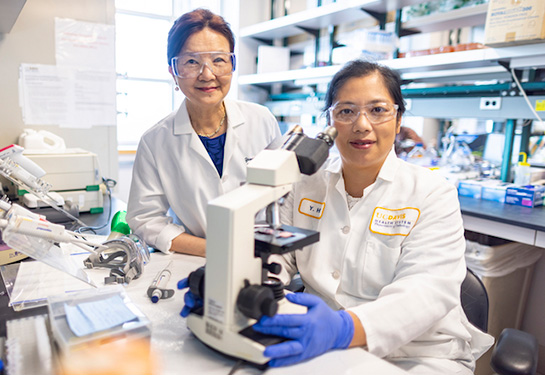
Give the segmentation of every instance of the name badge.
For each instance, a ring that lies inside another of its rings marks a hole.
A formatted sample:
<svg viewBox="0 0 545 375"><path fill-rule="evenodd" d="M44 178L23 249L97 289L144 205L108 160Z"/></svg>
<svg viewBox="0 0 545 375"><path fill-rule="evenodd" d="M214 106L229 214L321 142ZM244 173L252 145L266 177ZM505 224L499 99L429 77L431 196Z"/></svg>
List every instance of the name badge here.
<svg viewBox="0 0 545 375"><path fill-rule="evenodd" d="M416 208L407 207L399 209L390 209L379 207L375 207L370 225L370 231L379 234L396 236L394 235L406 236L408 235L418 220L420 215L420 210Z"/></svg>
<svg viewBox="0 0 545 375"><path fill-rule="evenodd" d="M318 202L307 198L303 198L300 202L298 210L301 214L317 219L321 218L325 209L325 202Z"/></svg>

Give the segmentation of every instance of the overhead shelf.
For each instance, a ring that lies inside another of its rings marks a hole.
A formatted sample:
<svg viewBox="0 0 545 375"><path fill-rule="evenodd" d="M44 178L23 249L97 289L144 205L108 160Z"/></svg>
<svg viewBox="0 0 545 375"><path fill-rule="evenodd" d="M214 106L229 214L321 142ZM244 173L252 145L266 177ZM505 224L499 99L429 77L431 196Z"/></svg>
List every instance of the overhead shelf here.
<svg viewBox="0 0 545 375"><path fill-rule="evenodd" d="M478 80L482 74L482 80L487 80L496 77L508 78L506 71L499 63L506 63L518 68L529 68L545 64L545 43L498 48L490 48L413 57L380 61L378 62L398 71L403 79L418 81L432 81L436 79L459 79L467 74L474 80ZM261 74L255 74L239 76L238 85L265 85L277 83L295 83L295 81L310 84L314 81L318 83L326 81L332 77L341 67L341 65L330 66Z"/></svg>
<svg viewBox="0 0 545 375"><path fill-rule="evenodd" d="M425 16L417 17L403 23L401 28L420 32L424 33L454 29L485 24L488 7L488 4L481 4L479 5L466 7L445 12L437 13Z"/></svg>
<svg viewBox="0 0 545 375"><path fill-rule="evenodd" d="M347 0L329 4L299 12L242 28L240 31L240 37L245 38L250 37L262 39L275 39L288 37L304 33L302 28L315 29L319 29L334 25L362 20L363 19L372 17L361 9L364 6L369 4L380 3L380 0Z"/></svg>
<svg viewBox="0 0 545 375"><path fill-rule="evenodd" d="M274 19L245 27L240 30L240 38L253 38L269 40L289 37L304 33L304 28L315 30L334 25L344 24L361 20L372 17L366 10L378 13L383 13L411 5L419 4L422 1L416 0L344 0L328 4Z"/></svg>
<svg viewBox="0 0 545 375"><path fill-rule="evenodd" d="M423 97L406 99L408 108L404 116L419 116L433 118L475 118L501 121L506 118L513 119L535 119L534 115L528 106L523 97L519 96L510 97L510 96L501 97L501 107L496 110L485 110L481 109L481 98L476 96L448 97ZM299 116L303 114L318 116L322 114L325 102L314 98L310 98L306 100L292 100L270 101L266 102L265 104L275 116ZM531 96L528 97L532 104L538 101L545 101L545 96L541 95Z"/></svg>

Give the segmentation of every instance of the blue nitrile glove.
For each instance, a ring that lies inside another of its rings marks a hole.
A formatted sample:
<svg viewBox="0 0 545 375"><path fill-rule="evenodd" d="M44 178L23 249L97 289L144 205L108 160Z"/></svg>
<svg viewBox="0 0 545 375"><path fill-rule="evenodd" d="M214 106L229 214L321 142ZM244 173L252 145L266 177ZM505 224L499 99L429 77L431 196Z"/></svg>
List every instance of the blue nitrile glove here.
<svg viewBox="0 0 545 375"><path fill-rule="evenodd" d="M181 311L180 315L184 318L188 316L190 312L193 308L197 308L202 306L203 302L201 298L198 298L188 289L184 296L184 302L185 304ZM188 278L184 278L178 282L177 287L179 289L189 288L189 283Z"/></svg>
<svg viewBox="0 0 545 375"><path fill-rule="evenodd" d="M306 293L290 293L285 296L291 302L308 307L308 312L304 314L281 314L271 317L263 316L258 323L253 326L254 331L284 337L292 340L266 347L263 355L271 358L269 366L276 367L293 364L319 355L333 349L344 349L348 347L354 335L354 323L349 313L343 310L337 311L332 310L323 300L316 296Z"/></svg>

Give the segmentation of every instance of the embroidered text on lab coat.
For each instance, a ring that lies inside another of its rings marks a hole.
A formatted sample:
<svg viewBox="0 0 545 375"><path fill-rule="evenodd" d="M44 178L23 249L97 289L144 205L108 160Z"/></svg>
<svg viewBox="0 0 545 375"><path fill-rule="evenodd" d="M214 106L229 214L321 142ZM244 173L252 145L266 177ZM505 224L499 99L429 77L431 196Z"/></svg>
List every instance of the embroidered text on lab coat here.
<svg viewBox="0 0 545 375"><path fill-rule="evenodd" d="M389 209L380 207L376 207L373 213L370 225L370 231L374 233L386 235L396 235L407 236L418 220L420 213L420 209L408 207L397 209Z"/></svg>

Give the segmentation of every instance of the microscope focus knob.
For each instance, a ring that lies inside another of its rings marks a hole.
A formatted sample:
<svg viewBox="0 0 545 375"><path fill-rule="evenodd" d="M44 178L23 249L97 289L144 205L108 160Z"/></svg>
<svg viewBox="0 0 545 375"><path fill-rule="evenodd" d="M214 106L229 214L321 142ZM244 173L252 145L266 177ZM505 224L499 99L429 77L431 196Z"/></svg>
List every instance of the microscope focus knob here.
<svg viewBox="0 0 545 375"><path fill-rule="evenodd" d="M264 315L270 316L271 317L275 315L278 309L278 304L271 289L260 285L246 285L240 292L237 299L237 308L246 316L258 320Z"/></svg>
<svg viewBox="0 0 545 375"><path fill-rule="evenodd" d="M189 287L190 291L198 298L204 299L205 274L205 267L203 266L194 271L190 273L188 277Z"/></svg>
<svg viewBox="0 0 545 375"><path fill-rule="evenodd" d="M277 275L281 272L281 268L282 269L280 264L274 262L272 263L264 264L263 267L273 274Z"/></svg>

